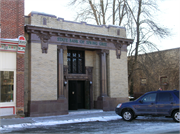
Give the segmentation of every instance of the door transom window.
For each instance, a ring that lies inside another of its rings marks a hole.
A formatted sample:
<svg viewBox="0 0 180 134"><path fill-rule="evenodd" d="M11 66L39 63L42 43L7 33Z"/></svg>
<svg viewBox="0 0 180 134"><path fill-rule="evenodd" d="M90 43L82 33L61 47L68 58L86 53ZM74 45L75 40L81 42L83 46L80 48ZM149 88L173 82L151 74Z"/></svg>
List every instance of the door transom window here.
<svg viewBox="0 0 180 134"><path fill-rule="evenodd" d="M81 74L83 74L85 69L83 68L85 68L84 59L85 59L84 56L84 51L70 50L69 49L67 54L68 68L68 73Z"/></svg>

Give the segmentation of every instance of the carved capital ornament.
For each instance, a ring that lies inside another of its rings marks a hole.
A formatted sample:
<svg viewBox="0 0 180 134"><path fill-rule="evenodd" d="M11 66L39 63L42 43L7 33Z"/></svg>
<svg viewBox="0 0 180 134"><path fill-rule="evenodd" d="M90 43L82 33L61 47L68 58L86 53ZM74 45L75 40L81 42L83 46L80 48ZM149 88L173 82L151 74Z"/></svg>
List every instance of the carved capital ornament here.
<svg viewBox="0 0 180 134"><path fill-rule="evenodd" d="M41 41L41 45L42 53L47 53L49 40L51 37L51 35L46 33L40 32L41 33L37 34L39 37Z"/></svg>
<svg viewBox="0 0 180 134"><path fill-rule="evenodd" d="M119 44L115 43L114 45L116 48L116 55L117 59L120 59L121 53L122 44L118 43Z"/></svg>

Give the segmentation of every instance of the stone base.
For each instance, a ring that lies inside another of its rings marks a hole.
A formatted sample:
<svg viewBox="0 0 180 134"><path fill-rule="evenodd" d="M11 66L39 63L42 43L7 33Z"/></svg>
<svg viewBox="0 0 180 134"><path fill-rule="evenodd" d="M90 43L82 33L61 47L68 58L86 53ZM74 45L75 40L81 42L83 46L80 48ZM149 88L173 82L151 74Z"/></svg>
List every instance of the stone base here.
<svg viewBox="0 0 180 134"><path fill-rule="evenodd" d="M105 97L98 97L97 101L94 101L94 105L96 109L102 109L104 111L114 111L116 106L120 103L127 102L129 101L129 99L125 97L121 98L111 98L107 96Z"/></svg>
<svg viewBox="0 0 180 134"><path fill-rule="evenodd" d="M67 99L65 98L59 98L58 100L54 100L42 101L30 101L29 104L28 116L32 117L47 116L59 115L63 115L68 114L68 106Z"/></svg>

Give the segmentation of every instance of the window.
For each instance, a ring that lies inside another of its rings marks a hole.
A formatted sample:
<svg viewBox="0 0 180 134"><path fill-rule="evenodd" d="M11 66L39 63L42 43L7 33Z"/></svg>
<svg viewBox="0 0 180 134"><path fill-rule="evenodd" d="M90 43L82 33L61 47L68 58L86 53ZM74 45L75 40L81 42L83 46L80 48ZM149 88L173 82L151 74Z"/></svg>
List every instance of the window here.
<svg viewBox="0 0 180 134"><path fill-rule="evenodd" d="M84 59L84 51L78 51L72 50L68 50L67 56L68 66L68 73L80 74L84 73L85 68Z"/></svg>
<svg viewBox="0 0 180 134"><path fill-rule="evenodd" d="M0 102L11 102L13 101L14 89L14 72L12 71L0 71L0 81L1 91L0 89L1 94L1 98Z"/></svg>
<svg viewBox="0 0 180 134"><path fill-rule="evenodd" d="M168 84L167 81L167 76L162 77L160 79L161 85L167 85Z"/></svg>
<svg viewBox="0 0 180 134"><path fill-rule="evenodd" d="M43 25L47 25L46 18L43 18Z"/></svg>
<svg viewBox="0 0 180 134"><path fill-rule="evenodd" d="M120 29L117 30L117 35L120 35Z"/></svg>
<svg viewBox="0 0 180 134"><path fill-rule="evenodd" d="M146 85L146 78L141 78L140 81L141 86L142 85Z"/></svg>
<svg viewBox="0 0 180 134"><path fill-rule="evenodd" d="M148 94L144 96L141 100L143 102L155 102L156 100L156 93L150 93L152 94Z"/></svg>
<svg viewBox="0 0 180 134"><path fill-rule="evenodd" d="M159 93L158 96L158 102L166 102L173 101L173 95L172 97L171 93L165 92L161 92L163 93Z"/></svg>

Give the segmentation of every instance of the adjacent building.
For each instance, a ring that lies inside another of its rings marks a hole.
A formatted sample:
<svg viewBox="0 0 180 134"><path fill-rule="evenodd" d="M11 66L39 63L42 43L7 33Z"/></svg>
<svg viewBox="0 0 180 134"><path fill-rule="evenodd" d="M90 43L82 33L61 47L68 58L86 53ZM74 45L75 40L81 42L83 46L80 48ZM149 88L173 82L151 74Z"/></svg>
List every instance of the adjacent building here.
<svg viewBox="0 0 180 134"><path fill-rule="evenodd" d="M179 90L180 82L179 75L180 77L180 48L174 48L176 49L172 49L161 51L155 52L139 55L138 58L137 65L134 72L133 77L133 78L129 83L130 90L132 90L134 95L136 98L140 95L144 94L145 92L158 90L161 86L162 90L172 90L176 89ZM131 69L131 59L135 57L128 57L129 69Z"/></svg>
<svg viewBox="0 0 180 134"><path fill-rule="evenodd" d="M20 114L24 115L24 56L26 44L26 40L24 36L24 0L1 0L0 3L0 15L1 13L0 22L0 27L1 25L0 32L1 30L0 37L0 116Z"/></svg>
<svg viewBox="0 0 180 134"><path fill-rule="evenodd" d="M88 24L85 22L77 22L67 21L61 18L57 18L56 16L48 14L36 12L31 12L25 19L26 24L25 28L27 43L25 53L25 114L28 116L40 116L53 115L68 114L68 110L89 109L102 109L105 111L114 110L115 106L120 102L128 101L128 91L127 46L133 42L133 40L126 37L126 31L124 27L114 26L108 25L110 26L102 25L100 26Z"/></svg>

